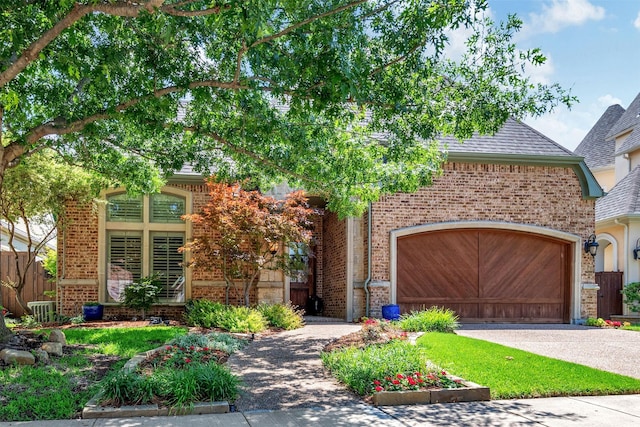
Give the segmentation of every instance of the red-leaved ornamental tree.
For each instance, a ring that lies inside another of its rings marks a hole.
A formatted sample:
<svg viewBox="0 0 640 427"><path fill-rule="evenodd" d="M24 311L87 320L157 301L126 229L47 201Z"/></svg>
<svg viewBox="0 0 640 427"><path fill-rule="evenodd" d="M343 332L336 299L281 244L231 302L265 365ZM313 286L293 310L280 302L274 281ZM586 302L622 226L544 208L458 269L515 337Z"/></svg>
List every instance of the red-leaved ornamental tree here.
<svg viewBox="0 0 640 427"><path fill-rule="evenodd" d="M187 265L197 269L218 270L222 272L226 285L226 303L229 303L229 290L238 280L242 283L244 302L248 307L251 287L257 284L261 270L280 270L290 273L300 268L300 254L297 250L295 256L290 256L286 246L295 243L297 247L308 247L311 237L312 217L318 213L309 207L302 191L297 191L290 194L283 201L262 194L258 191L250 191L242 189L241 185L217 182L213 177L207 182L210 197L208 202L199 213L185 216L186 220L192 222L197 229L196 238L182 249L192 255Z"/></svg>

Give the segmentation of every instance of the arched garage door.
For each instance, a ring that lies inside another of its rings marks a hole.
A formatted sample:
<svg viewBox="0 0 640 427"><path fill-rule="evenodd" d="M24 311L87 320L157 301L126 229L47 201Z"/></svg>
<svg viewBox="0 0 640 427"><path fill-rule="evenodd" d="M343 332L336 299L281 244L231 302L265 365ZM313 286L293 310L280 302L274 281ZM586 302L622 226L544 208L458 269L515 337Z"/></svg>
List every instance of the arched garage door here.
<svg viewBox="0 0 640 427"><path fill-rule="evenodd" d="M433 306L443 306L453 309L465 322L501 322L568 323L570 319L570 243L545 236L516 231L489 229L456 229L427 232L398 237L397 244L397 300L402 312Z"/></svg>

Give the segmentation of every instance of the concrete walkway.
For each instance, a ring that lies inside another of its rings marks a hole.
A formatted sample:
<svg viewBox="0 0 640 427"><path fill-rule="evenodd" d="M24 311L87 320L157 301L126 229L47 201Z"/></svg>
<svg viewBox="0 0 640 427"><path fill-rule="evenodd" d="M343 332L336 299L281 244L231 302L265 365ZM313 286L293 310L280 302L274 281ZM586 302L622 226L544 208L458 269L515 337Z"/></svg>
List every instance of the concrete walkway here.
<svg viewBox="0 0 640 427"><path fill-rule="evenodd" d="M492 324L465 324L457 331L458 335L471 337L492 342L538 354L636 378L640 378L640 332L609 328L600 328L562 324L558 325Z"/></svg>
<svg viewBox="0 0 640 427"><path fill-rule="evenodd" d="M601 427L605 426L626 427L637 427L640 423L640 395L624 396L570 397L447 404L415 405L378 408L362 404L321 409L317 408L306 408L281 411L254 411L216 415L199 415L175 417L162 417L86 420L71 420L0 423L0 427L16 426L29 427L210 427L218 426L223 427L345 427L370 426L401 427L430 426L509 427L523 426L550 427Z"/></svg>
<svg viewBox="0 0 640 427"><path fill-rule="evenodd" d="M227 365L234 374L238 375L246 386L236 403L237 411L288 409L316 407L331 407L358 404L362 400L336 381L323 367L320 357L321 350L331 340L358 330L362 327L358 324L338 322L333 319L316 318L308 321L304 328L271 335L261 336L242 350L235 353L229 358Z"/></svg>

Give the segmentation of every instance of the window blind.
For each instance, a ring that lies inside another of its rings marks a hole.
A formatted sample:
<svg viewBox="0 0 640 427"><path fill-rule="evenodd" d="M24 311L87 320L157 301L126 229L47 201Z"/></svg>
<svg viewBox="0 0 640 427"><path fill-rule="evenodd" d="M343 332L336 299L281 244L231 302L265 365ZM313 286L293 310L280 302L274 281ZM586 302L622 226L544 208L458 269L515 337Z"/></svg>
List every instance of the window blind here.
<svg viewBox="0 0 640 427"><path fill-rule="evenodd" d="M154 273L160 274L164 289L159 298L170 301L184 301L184 291L183 268L183 254L178 251L185 243L185 238L184 233L153 233L151 237L152 242L151 269Z"/></svg>

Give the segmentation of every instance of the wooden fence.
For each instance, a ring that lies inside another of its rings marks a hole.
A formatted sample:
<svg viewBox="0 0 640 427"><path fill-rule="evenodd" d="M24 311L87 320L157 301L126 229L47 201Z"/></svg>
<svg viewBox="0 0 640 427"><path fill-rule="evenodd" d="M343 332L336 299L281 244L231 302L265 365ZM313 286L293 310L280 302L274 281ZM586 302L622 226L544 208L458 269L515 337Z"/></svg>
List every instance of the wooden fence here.
<svg viewBox="0 0 640 427"><path fill-rule="evenodd" d="M36 261L31 267L27 273L26 282L22 295L25 302L38 301L52 301L52 299L45 296L44 292L50 290L55 290L55 283L48 282L47 278L47 274L41 263ZM0 286L0 305L9 310L11 317L19 318L25 314L15 299L15 291L4 286ZM7 252L3 251L0 255L0 276L3 281L9 279L13 280L17 279L15 263L14 252ZM26 264L28 255L27 253L18 253L21 268Z"/></svg>

